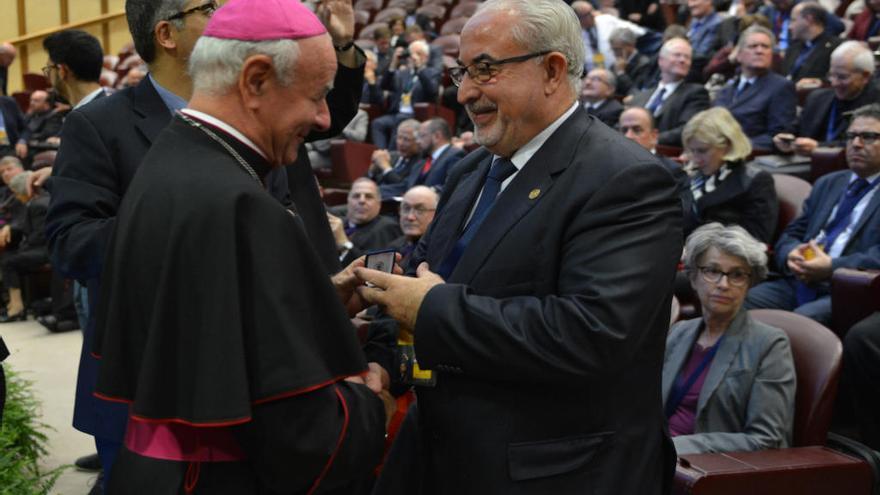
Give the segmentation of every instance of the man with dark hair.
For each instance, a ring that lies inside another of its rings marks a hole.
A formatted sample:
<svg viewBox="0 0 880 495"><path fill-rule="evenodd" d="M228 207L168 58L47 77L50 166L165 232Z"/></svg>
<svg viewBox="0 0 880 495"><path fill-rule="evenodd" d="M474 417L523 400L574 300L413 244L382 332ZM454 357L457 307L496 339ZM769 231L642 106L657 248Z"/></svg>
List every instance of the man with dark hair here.
<svg viewBox="0 0 880 495"><path fill-rule="evenodd" d="M452 133L448 123L444 118L435 117L420 124L416 134L421 150L426 156L425 161L421 168L412 170L406 181L407 190L419 185L431 187L438 191L442 192L442 188L451 169L465 154L461 149L451 146Z"/></svg>
<svg viewBox="0 0 880 495"><path fill-rule="evenodd" d="M826 21L829 14L820 4L812 1L799 3L792 9L790 27L792 41L785 53L781 68L781 73L797 83L798 87L811 85L820 87L828 72L831 53L841 42L840 38L831 34L826 31Z"/></svg>
<svg viewBox="0 0 880 495"><path fill-rule="evenodd" d="M99 83L103 62L103 51L97 38L83 31L75 30L65 30L46 37L43 41L43 46L48 55L48 62L42 71L53 87L62 98L74 106L89 103L103 91Z"/></svg>
<svg viewBox="0 0 880 495"><path fill-rule="evenodd" d="M64 135L53 175L48 183L52 196L47 224L52 263L66 274L87 282L89 307L96 307L105 248L118 206L143 157L176 111L184 108L192 92L192 82L187 72L187 65L193 46L218 5L212 0L126 0L126 15L136 50L150 68L150 73L138 86L121 90L105 100L72 112L65 121ZM74 427L95 436L103 467L109 470L122 442L128 412L126 407L93 397L99 362L91 355L95 321L87 309L82 315L85 322L74 415ZM353 13L350 0L323 1L321 12L330 29L339 64L333 91L327 98L333 117L331 130L309 134L309 140L338 134L356 112L362 84L363 56L351 42L354 26ZM300 215L328 273L339 271L339 262L310 167L297 165L287 168L291 175L302 175L296 182L302 189L292 192L300 209ZM267 189L280 201L289 204L287 174L282 166L266 176Z"/></svg>
<svg viewBox="0 0 880 495"><path fill-rule="evenodd" d="M830 280L836 268L880 269L880 195L877 188L880 183L880 104L875 103L857 109L846 133L846 156L849 169L830 173L817 180L803 206L803 213L787 226L774 248L777 270L785 276L777 280L761 283L750 290L745 301L746 308L770 308L794 311L828 326L831 316Z"/></svg>

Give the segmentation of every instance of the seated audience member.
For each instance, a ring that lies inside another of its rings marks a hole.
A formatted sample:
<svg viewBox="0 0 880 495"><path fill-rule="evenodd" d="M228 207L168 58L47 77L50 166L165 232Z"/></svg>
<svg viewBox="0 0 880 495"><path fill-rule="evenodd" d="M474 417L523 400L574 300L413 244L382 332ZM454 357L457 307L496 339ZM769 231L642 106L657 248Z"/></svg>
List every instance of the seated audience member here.
<svg viewBox="0 0 880 495"><path fill-rule="evenodd" d="M392 242L401 235L401 230L395 221L388 217L380 215L381 207L381 199L378 186L371 179L362 177L354 181L348 194L346 219L340 219L332 214L328 214L330 225L336 241L340 259L345 266L366 252L372 250L388 248Z"/></svg>
<svg viewBox="0 0 880 495"><path fill-rule="evenodd" d="M723 17L717 13L712 0L687 0L687 6L691 17L691 21L688 30L687 35L693 50L693 56L708 59L716 49L720 48L718 34L718 29Z"/></svg>
<svg viewBox="0 0 880 495"><path fill-rule="evenodd" d="M818 2L809 1L798 4L792 9L790 27L792 41L785 53L781 68L781 74L796 82L797 87L821 86L828 72L831 54L841 42L840 38L825 31L826 19L830 14Z"/></svg>
<svg viewBox="0 0 880 495"><path fill-rule="evenodd" d="M122 80L120 85L120 89L137 86L147 75L148 71L146 67L140 65L130 69L126 74Z"/></svg>
<svg viewBox="0 0 880 495"><path fill-rule="evenodd" d="M8 290L9 300L5 315L0 316L0 323L26 320L26 313L21 292L21 274L29 270L37 269L49 262L45 228L45 220L49 202L49 194L41 193L31 197L27 191L27 176L29 172L16 175L10 182L9 187L18 199L25 205L24 214L16 221L0 230L0 247L6 248L0 257L3 286Z"/></svg>
<svg viewBox="0 0 880 495"><path fill-rule="evenodd" d="M880 269L880 196L877 191L880 180L880 104L871 104L856 110L847 131L846 159L850 170L833 172L818 179L803 206L802 214L787 226L774 248L777 269L785 276L777 280L762 283L749 291L746 304L750 308L774 308L794 311L828 326L831 314L830 280L834 270L842 267L866 269Z"/></svg>
<svg viewBox="0 0 880 495"><path fill-rule="evenodd" d="M421 168L413 168L406 181L407 189L420 185L431 187L440 192L452 167L465 155L461 149L451 146L452 133L446 120L442 118L436 117L420 123L417 135L419 145L426 158Z"/></svg>
<svg viewBox="0 0 880 495"><path fill-rule="evenodd" d="M847 388L853 404L855 420L860 433L860 441L875 450L880 450L880 378L880 312L875 312L849 329L843 343L843 362L841 386Z"/></svg>
<svg viewBox="0 0 880 495"><path fill-rule="evenodd" d="M741 125L742 129L749 138L754 149L765 150L772 150L772 137L781 132L790 132L793 126L797 104L797 99L794 84L790 81L770 70L773 56L774 38L772 32L758 25L753 25L744 31L739 38L737 60L740 64L741 75L721 90L712 105L727 108Z"/></svg>
<svg viewBox="0 0 880 495"><path fill-rule="evenodd" d="M416 245L433 220L439 198L437 193L429 187L418 185L410 189L403 195L399 210L399 225L403 235L391 243L389 247L395 248L402 256L400 266L405 268Z"/></svg>
<svg viewBox="0 0 880 495"><path fill-rule="evenodd" d="M788 447L791 443L796 389L796 375L788 337L782 330L753 320L743 307L743 300L749 287L767 275L767 258L763 245L738 226L725 227L717 222L698 227L688 238L685 249L685 269L702 306L702 317L676 323L668 333L662 377L664 405L677 454L747 451Z"/></svg>
<svg viewBox="0 0 880 495"><path fill-rule="evenodd" d="M391 32L389 28L385 26L381 26L374 30L372 37L374 44L374 49L370 52L376 55L377 68L375 73L384 74L388 69L390 64L393 51L391 44Z"/></svg>
<svg viewBox="0 0 880 495"><path fill-rule="evenodd" d="M769 4L763 5L759 12L765 16L770 22L772 34L777 43L772 49L776 51L782 52L786 51L789 45L790 37L790 27L793 7L796 2L795 0L772 0Z"/></svg>
<svg viewBox="0 0 880 495"><path fill-rule="evenodd" d="M864 9L853 20L853 25L847 36L849 39L867 42L872 37L880 35L880 0L864 0Z"/></svg>
<svg viewBox="0 0 880 495"><path fill-rule="evenodd" d="M843 43L831 53L830 71L828 75L832 87L812 91L806 101L794 133L782 133L774 136L773 143L782 152L809 156L817 146L844 146L847 123L853 111L863 106L880 100L880 90L873 78L875 66L873 52L860 42L850 40Z"/></svg>
<svg viewBox="0 0 880 495"><path fill-rule="evenodd" d="M672 38L664 43L659 52L658 61L660 72L660 80L657 85L634 95L630 104L648 109L652 114L659 130L659 144L675 146L682 146L681 131L690 118L709 107L709 95L702 85L683 81L690 71L692 50L688 41L681 38Z"/></svg>
<svg viewBox="0 0 880 495"><path fill-rule="evenodd" d="M364 54L366 58L364 68L364 82L361 99L361 103L376 105L380 110L384 105L384 93L380 85L380 79L378 69L378 59L374 52L365 50Z"/></svg>
<svg viewBox="0 0 880 495"><path fill-rule="evenodd" d="M616 95L626 95L635 91L639 91L652 84L651 77L653 72L652 61L649 57L639 52L636 48L637 35L627 28L617 28L609 36L609 43L616 59L615 64L612 70L617 78L616 89Z"/></svg>
<svg viewBox="0 0 880 495"><path fill-rule="evenodd" d="M639 107L629 107L621 115L619 121L619 130L627 138L638 143L647 150L656 155L656 147L659 137L659 133L654 124L654 119L646 109ZM664 156L657 155L658 160L671 172L677 183L677 192L681 199L683 215L685 219L684 226L686 231L693 230L693 226L689 230L687 219L693 216L692 209L693 197L690 188L690 179L681 166L676 162Z"/></svg>
<svg viewBox="0 0 880 495"><path fill-rule="evenodd" d="M597 118L610 127L616 127L619 117L623 110L622 104L615 98L616 78L612 72L603 68L592 69L584 78L580 100L587 112Z"/></svg>
<svg viewBox="0 0 880 495"><path fill-rule="evenodd" d="M591 2L576 0L570 4L581 24L583 41L586 52L585 61L585 72L602 67L612 69L616 63L616 57L609 41L611 33L615 30L621 28L627 28L639 38L648 31L643 27L610 14L596 12Z"/></svg>
<svg viewBox="0 0 880 495"><path fill-rule="evenodd" d="M6 96L0 96L0 157L15 154L15 145L19 140L21 134L25 127L24 117L19 107L13 98Z"/></svg>
<svg viewBox="0 0 880 495"><path fill-rule="evenodd" d="M8 186L12 179L23 172L24 170L21 160L11 155L0 158L0 176L5 187L0 187L0 223L7 226L12 222L13 218L19 217L24 208L24 206Z"/></svg>
<svg viewBox="0 0 880 495"><path fill-rule="evenodd" d="M58 137L60 133L63 122L64 113L53 108L49 100L49 95L46 91L36 90L31 94L28 112L25 116L25 125L16 145L16 154L21 158L25 159L34 148L48 148L47 140Z"/></svg>
<svg viewBox="0 0 880 495"><path fill-rule="evenodd" d="M442 73L443 69L443 51L440 47L432 46L430 43L431 39L427 36L424 30L417 24L414 24L406 27L405 38L408 44L410 44L415 41L423 41L428 45L429 55L427 62L427 66Z"/></svg>
<svg viewBox="0 0 880 495"><path fill-rule="evenodd" d="M698 113L684 128L683 139L690 161L688 166L691 177L691 189L693 197L693 211L697 225L713 222L739 225L760 241L769 244L775 231L778 215L778 206L774 182L770 173L744 163L751 152L749 141L730 112L723 108L714 108Z"/></svg>
<svg viewBox="0 0 880 495"><path fill-rule="evenodd" d="M392 92L389 98L390 103L388 113L377 118L370 124L373 143L380 149L387 149L395 138L395 130L401 121L411 118L414 113L413 104L418 103L431 103L436 101L438 95L441 72L427 65L429 54L429 45L420 39L410 44L408 49L398 48L394 50L388 71L380 76L381 89Z"/></svg>
<svg viewBox="0 0 880 495"><path fill-rule="evenodd" d="M407 180L414 171L423 169L424 161L421 157L421 149L417 136L420 124L416 119L408 119L401 122L398 126L395 138L397 150L393 152L383 149L374 150L371 159L371 164L367 176L379 184L382 199L389 199L403 194L406 190Z"/></svg>
<svg viewBox="0 0 880 495"><path fill-rule="evenodd" d="M331 167L331 158L330 154L331 142L336 139L343 139L356 142L363 142L366 138L368 130L369 121L369 117L366 111L359 109L353 118L345 127L340 135L332 138L318 140L306 143L305 146L307 150L310 163L313 170Z"/></svg>
<svg viewBox="0 0 880 495"><path fill-rule="evenodd" d="M751 26L757 24L769 29L769 23L763 15L746 14L741 17L733 17L725 19L719 27L719 37L724 46L715 52L702 71L702 76L704 80L710 81L710 85L716 86L716 81L721 83L734 77L737 73L737 69L735 49L741 34Z"/></svg>

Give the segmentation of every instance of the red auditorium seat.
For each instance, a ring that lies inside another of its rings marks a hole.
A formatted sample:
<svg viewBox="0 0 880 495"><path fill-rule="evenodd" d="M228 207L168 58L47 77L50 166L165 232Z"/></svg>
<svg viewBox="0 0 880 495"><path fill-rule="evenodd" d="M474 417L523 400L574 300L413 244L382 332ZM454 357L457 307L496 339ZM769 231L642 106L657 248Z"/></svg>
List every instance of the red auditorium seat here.
<svg viewBox="0 0 880 495"><path fill-rule="evenodd" d="M818 147L814 149L811 155L810 182L814 183L820 177L826 174L839 170L843 170L847 168L845 152L845 148Z"/></svg>
<svg viewBox="0 0 880 495"><path fill-rule="evenodd" d="M470 17L450 17L450 19L446 21L440 29L440 35L456 34L460 34L464 25L465 25L469 18Z"/></svg>
<svg viewBox="0 0 880 495"><path fill-rule="evenodd" d="M479 6L481 2L462 2L455 6L450 13L450 18L463 17L468 17L472 16Z"/></svg>
<svg viewBox="0 0 880 495"><path fill-rule="evenodd" d="M441 5L433 4L424 5L416 9L416 15L422 15L426 17L437 21L441 21L445 19L446 13L446 7Z"/></svg>
<svg viewBox="0 0 880 495"><path fill-rule="evenodd" d="M450 109L441 105L430 103L417 103L413 105L414 113L414 117L421 122L428 120L435 117L440 117L447 121L451 129L455 128L455 113Z"/></svg>
<svg viewBox="0 0 880 495"><path fill-rule="evenodd" d="M17 103L22 113L26 113L29 108L31 91L17 91L19 92L14 92L11 96Z"/></svg>
<svg viewBox="0 0 880 495"><path fill-rule="evenodd" d="M802 209L803 203L808 196L812 188L810 183L800 178L784 174L772 174L779 205L777 228L776 232L773 238L774 242L778 239L782 232L789 223L801 213Z"/></svg>
<svg viewBox="0 0 880 495"><path fill-rule="evenodd" d="M335 184L348 186L356 179L365 175L369 168L373 151L377 149L374 145L366 143L361 143L339 139L331 141L331 162L332 172L328 182Z"/></svg>
<svg viewBox="0 0 880 495"><path fill-rule="evenodd" d="M381 27L387 27L387 22L374 22L367 25L361 29L358 35L359 39L372 42L373 32L377 29Z"/></svg>
<svg viewBox="0 0 880 495"><path fill-rule="evenodd" d="M847 268L839 268L833 272L831 286L832 308L832 330L842 339L854 324L876 311L880 311L880 271L872 270L859 270Z"/></svg>
<svg viewBox="0 0 880 495"><path fill-rule="evenodd" d="M357 0L354 4L354 9L367 11L371 13L377 12L383 8L384 0Z"/></svg>
<svg viewBox="0 0 880 495"><path fill-rule="evenodd" d="M871 468L863 461L825 447L840 371L842 348L840 341L831 331L813 320L790 312L775 310L753 310L748 313L756 320L782 329L789 336L798 380L797 384L793 439L793 448L740 453L682 455L679 459L675 479L674 494L722 495L746 493L750 495L815 495L831 493L843 493L854 495L869 495L872 481Z"/></svg>
<svg viewBox="0 0 880 495"><path fill-rule="evenodd" d="M460 35L456 34L449 34L447 35L439 36L431 42L432 46L438 47L442 50L444 54L454 58L458 56L460 44Z"/></svg>
<svg viewBox="0 0 880 495"><path fill-rule="evenodd" d="M672 158L676 158L680 156L683 152L683 148L675 146L658 144L655 146L655 150L658 155L667 157Z"/></svg>
<svg viewBox="0 0 880 495"><path fill-rule="evenodd" d="M416 9L420 3L419 0L389 0L385 8L401 8L407 11L410 11Z"/></svg>
<svg viewBox="0 0 880 495"><path fill-rule="evenodd" d="M456 3L456 0L424 0L422 5L442 5L446 7L449 7Z"/></svg>
<svg viewBox="0 0 880 495"><path fill-rule="evenodd" d="M31 91L42 90L46 90L52 86L49 81L43 74L31 73L26 73L22 75L25 89Z"/></svg>

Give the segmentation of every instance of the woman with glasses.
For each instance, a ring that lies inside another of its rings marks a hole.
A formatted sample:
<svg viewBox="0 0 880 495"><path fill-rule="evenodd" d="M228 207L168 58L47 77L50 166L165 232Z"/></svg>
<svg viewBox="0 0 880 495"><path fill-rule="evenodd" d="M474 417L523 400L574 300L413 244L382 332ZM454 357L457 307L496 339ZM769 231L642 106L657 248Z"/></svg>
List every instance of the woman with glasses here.
<svg viewBox="0 0 880 495"><path fill-rule="evenodd" d="M690 160L686 168L691 178L691 190L693 195L692 212L685 212L685 236L697 226L711 222L720 222L726 225L733 224L741 226L758 240L768 245L772 244L778 216L778 203L772 176L767 172L745 163L752 149L749 139L743 132L741 126L726 108L716 107L698 113L684 126L682 140Z"/></svg>
<svg viewBox="0 0 880 495"><path fill-rule="evenodd" d="M747 290L767 275L766 256L763 245L738 226L725 227L718 223L710 223L695 230L686 241L685 268L702 305L703 317L677 323L670 330L667 340L662 379L664 406L677 454L743 451L788 447L791 442L795 399L796 376L788 338L783 331L753 320L742 306Z"/></svg>

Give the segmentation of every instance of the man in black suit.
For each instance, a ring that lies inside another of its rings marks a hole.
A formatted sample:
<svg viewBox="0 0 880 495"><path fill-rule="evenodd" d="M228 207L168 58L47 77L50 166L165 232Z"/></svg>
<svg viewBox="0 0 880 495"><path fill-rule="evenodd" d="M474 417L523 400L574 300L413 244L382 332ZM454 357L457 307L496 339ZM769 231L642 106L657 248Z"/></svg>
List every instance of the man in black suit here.
<svg viewBox="0 0 880 495"><path fill-rule="evenodd" d="M588 115L577 102L584 53L574 17L564 3L553 0L492 0L483 3L461 32L460 66L451 72L483 148L468 155L450 175L435 220L417 247L408 270L416 279L357 268L358 275L381 289L361 288L361 296L381 305L401 324L401 338L412 337L420 370L417 408L409 412L374 493L660 494L674 469L675 456L665 431L659 388L673 276L682 246L680 203L672 176L651 154Z"/></svg>
<svg viewBox="0 0 880 495"><path fill-rule="evenodd" d="M65 30L51 35L43 40L43 47L48 55L48 60L43 72L60 98L75 107L85 105L105 93L99 82L103 63L103 51L97 38L84 31L76 30Z"/></svg>
<svg viewBox="0 0 880 495"><path fill-rule="evenodd" d="M402 197L399 212L399 225L403 234L389 245L401 253L401 266L406 266L416 246L432 222L436 211L439 195L435 190L427 186L417 185L407 191Z"/></svg>
<svg viewBox="0 0 880 495"><path fill-rule="evenodd" d="M57 140L62 126L64 114L53 108L49 100L49 94L42 90L35 90L30 97L30 104L25 119L25 127L16 145L16 154L21 158L27 157L29 153L35 152L33 148L41 148L53 147L47 142L51 138Z"/></svg>
<svg viewBox="0 0 880 495"><path fill-rule="evenodd" d="M104 252L119 204L141 161L157 136L171 120L173 113L185 106L192 90L192 83L187 74L188 56L216 6L212 1L188 0L180 10L180 1L126 0L126 15L137 52L150 67L150 75L137 86L123 90L70 113L65 121L64 136L52 177L46 184L52 194L47 226L52 264L66 274L87 283L90 307L96 306ZM128 412L125 406L93 397L99 362L91 355L95 321L91 312L85 311L87 317L79 369L74 417L74 427L95 436L105 471L111 468L124 433ZM353 31L353 16L349 25L335 16L326 17L337 53L339 69L327 102L333 116L332 128L326 133L309 135L310 139L337 135L354 114L362 85L363 57L350 42ZM309 226L319 226L327 232L327 240L332 238L318 197L317 186L309 168L305 173L308 180L301 180L303 200L297 202L309 235L320 235ZM269 190L281 201L289 203L287 177L283 167L266 180ZM347 10L351 10L350 1L324 2L324 8ZM330 252L331 261L338 263L335 252ZM320 222L311 221L312 216L319 216ZM349 109L351 100L356 105Z"/></svg>
<svg viewBox="0 0 880 495"><path fill-rule="evenodd" d="M419 173L423 169L425 160L421 158L421 148L417 136L420 125L416 119L408 119L400 122L395 133L395 138L397 150L392 152L381 148L374 151L371 158L371 165L368 171L367 176L378 184L381 192L381 198L385 200L400 196L407 190L407 181L412 174Z"/></svg>
<svg viewBox="0 0 880 495"><path fill-rule="evenodd" d="M615 64L613 69L617 79L616 94L623 95L642 90L652 82L650 79L654 71L651 58L639 52L636 48L637 36L633 31L625 27L613 30L609 36L609 43L615 55Z"/></svg>
<svg viewBox="0 0 880 495"><path fill-rule="evenodd" d="M659 82L656 86L635 94L630 104L648 109L652 114L660 131L659 144L682 147L681 132L684 126L693 115L709 107L709 96L703 85L684 82L691 68L692 50L689 42L681 38L673 38L664 43L659 53L658 62L661 76Z"/></svg>
<svg viewBox="0 0 880 495"><path fill-rule="evenodd" d="M441 192L447 177L452 167L458 163L465 154L463 150L451 145L452 132L446 119L435 117L420 124L417 136L421 150L425 155L425 161L421 168L412 170L406 182L407 190L419 185L424 185Z"/></svg>
<svg viewBox="0 0 880 495"><path fill-rule="evenodd" d="M15 144L19 139L20 134L24 128L24 117L15 100L7 96L0 96L0 157L15 154Z"/></svg>
<svg viewBox="0 0 880 495"><path fill-rule="evenodd" d="M603 68L594 68L584 77L581 95L581 102L588 113L595 116L609 127L615 128L620 115L623 110L622 104L615 98L616 78L612 72Z"/></svg>
<svg viewBox="0 0 880 495"><path fill-rule="evenodd" d="M340 219L328 213L331 230L335 237L340 259L343 265L347 265L368 251L388 248L401 234L400 228L394 219L380 214L382 204L379 188L373 180L362 176L353 183L347 197L346 219Z"/></svg>
<svg viewBox="0 0 880 495"><path fill-rule="evenodd" d="M727 108L740 124L744 133L749 137L753 148L759 150L773 150L772 137L781 132L789 132L793 129L797 104L797 99L794 84L785 78L771 71L775 39L771 31L759 25L753 25L745 30L739 38L737 59L741 69L740 75L719 91L713 105Z"/></svg>
<svg viewBox="0 0 880 495"><path fill-rule="evenodd" d="M827 76L831 54L842 41L839 37L826 32L826 19L829 14L819 3L809 1L797 4L792 10L791 14L790 27L792 42L786 51L781 68L781 73L796 83L797 87L820 86Z"/></svg>
<svg viewBox="0 0 880 495"><path fill-rule="evenodd" d="M817 146L845 147L845 131L852 112L860 107L880 100L880 89L873 77L874 69L874 56L870 49L859 42L851 40L841 44L832 52L829 76L831 87L815 90L808 96L794 133L782 133L775 135L773 141L775 146L784 153L794 152L808 157Z"/></svg>

